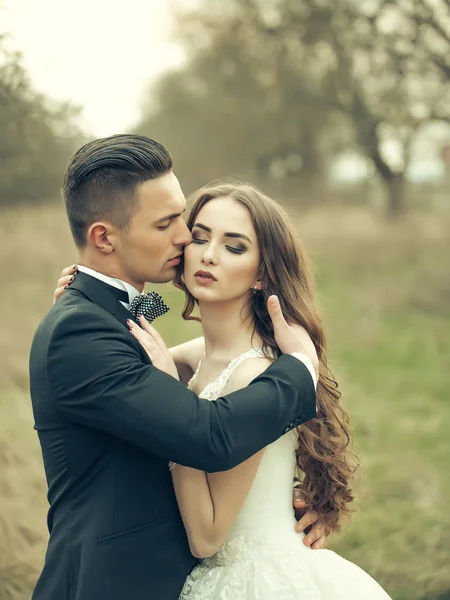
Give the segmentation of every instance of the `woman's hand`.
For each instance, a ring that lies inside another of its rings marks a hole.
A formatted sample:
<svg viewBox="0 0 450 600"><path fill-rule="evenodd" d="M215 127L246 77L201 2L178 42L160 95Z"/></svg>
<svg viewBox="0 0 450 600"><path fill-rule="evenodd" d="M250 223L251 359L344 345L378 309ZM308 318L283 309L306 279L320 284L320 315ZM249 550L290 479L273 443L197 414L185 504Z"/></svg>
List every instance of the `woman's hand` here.
<svg viewBox="0 0 450 600"><path fill-rule="evenodd" d="M139 341L148 355L153 365L160 370L165 372L170 375L179 380L178 372L171 354L161 336L141 314L139 318L142 328L140 327L129 318L127 323L133 336Z"/></svg>
<svg viewBox="0 0 450 600"><path fill-rule="evenodd" d="M77 272L77 265L72 265L74 266L67 267L62 270L60 279L58 280L56 288L54 291L54 304L60 298L63 293L69 286L73 282Z"/></svg>

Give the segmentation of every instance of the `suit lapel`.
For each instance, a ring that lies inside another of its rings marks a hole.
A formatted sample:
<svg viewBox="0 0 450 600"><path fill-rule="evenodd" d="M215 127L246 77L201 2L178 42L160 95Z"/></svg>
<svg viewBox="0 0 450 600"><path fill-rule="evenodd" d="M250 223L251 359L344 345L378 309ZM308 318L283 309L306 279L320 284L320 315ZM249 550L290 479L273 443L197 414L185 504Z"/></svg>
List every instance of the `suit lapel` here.
<svg viewBox="0 0 450 600"><path fill-rule="evenodd" d="M90 300L111 314L122 324L127 328L127 319L132 318L132 315L110 291L110 286L103 282L85 273L78 272L76 276L75 281L71 284L69 289L74 289L79 291Z"/></svg>
<svg viewBox="0 0 450 600"><path fill-rule="evenodd" d="M74 281L70 286L68 292L72 289L81 292L84 296L111 314L128 330L127 320L132 318L131 314L111 292L109 285L85 273L78 272ZM144 363L151 364L149 357L141 345L135 340L139 352ZM133 337L131 333L129 335Z"/></svg>

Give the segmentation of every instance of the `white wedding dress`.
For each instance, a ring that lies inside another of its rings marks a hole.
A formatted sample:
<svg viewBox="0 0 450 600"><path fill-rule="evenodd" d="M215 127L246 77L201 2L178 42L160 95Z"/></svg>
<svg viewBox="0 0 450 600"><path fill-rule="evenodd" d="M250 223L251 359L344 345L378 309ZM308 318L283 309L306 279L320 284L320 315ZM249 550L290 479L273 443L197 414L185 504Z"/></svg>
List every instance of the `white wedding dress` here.
<svg viewBox="0 0 450 600"><path fill-rule="evenodd" d="M293 430L266 448L256 476L247 499L227 540L215 555L202 561L188 576L179 600L390 600L388 596L375 580L357 566L329 550L313 550L303 544L304 534L295 533L295 520L292 504L292 489L296 463L295 452L297 445L297 431ZM255 350L250 350L233 361L216 380L208 385L201 393L201 397L213 401L220 396L232 372L244 359L261 355Z"/></svg>

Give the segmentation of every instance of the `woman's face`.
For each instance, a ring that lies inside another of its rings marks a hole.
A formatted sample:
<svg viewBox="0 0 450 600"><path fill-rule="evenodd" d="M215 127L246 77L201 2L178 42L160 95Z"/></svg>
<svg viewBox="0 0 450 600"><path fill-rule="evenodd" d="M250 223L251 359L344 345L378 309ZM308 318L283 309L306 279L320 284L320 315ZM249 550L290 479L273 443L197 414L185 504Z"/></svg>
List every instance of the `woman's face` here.
<svg viewBox="0 0 450 600"><path fill-rule="evenodd" d="M260 256L256 235L248 209L237 201L227 197L222 197L208 201L199 212L192 228L192 243L184 249L184 279L189 292L200 302L222 302L240 299L245 300L255 286L259 289L258 272Z"/></svg>

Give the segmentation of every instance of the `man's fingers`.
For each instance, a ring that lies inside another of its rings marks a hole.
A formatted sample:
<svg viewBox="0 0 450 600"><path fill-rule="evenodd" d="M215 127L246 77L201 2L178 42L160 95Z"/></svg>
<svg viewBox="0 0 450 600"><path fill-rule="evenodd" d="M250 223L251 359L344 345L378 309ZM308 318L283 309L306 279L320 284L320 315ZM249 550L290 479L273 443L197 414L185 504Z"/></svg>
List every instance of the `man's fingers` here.
<svg viewBox="0 0 450 600"><path fill-rule="evenodd" d="M303 510L307 508L308 506L304 500L300 499L294 498L294 508L297 510Z"/></svg>
<svg viewBox="0 0 450 600"><path fill-rule="evenodd" d="M300 509L301 508L305 508L308 506L307 505L304 499L303 493L301 489L297 487L296 487L294 488L293 489L293 499L295 507Z"/></svg>
<svg viewBox="0 0 450 600"><path fill-rule="evenodd" d="M279 326L285 324L286 326L286 322L282 313L281 307L277 295L273 295L268 298L267 305L268 311L274 326L277 325Z"/></svg>
<svg viewBox="0 0 450 600"><path fill-rule="evenodd" d="M317 540L311 545L311 548L315 550L322 549L325 547L326 541L326 536L324 535Z"/></svg>
<svg viewBox="0 0 450 600"><path fill-rule="evenodd" d="M325 537L325 532L324 528L322 524L316 524L311 530L304 538L304 545L309 546L313 546L313 544L318 543L320 544L320 540Z"/></svg>
<svg viewBox="0 0 450 600"><path fill-rule="evenodd" d="M308 511L298 522L296 526L296 531L299 532L304 531L308 526L312 525L318 521L319 517L320 516L316 513L311 511Z"/></svg>

